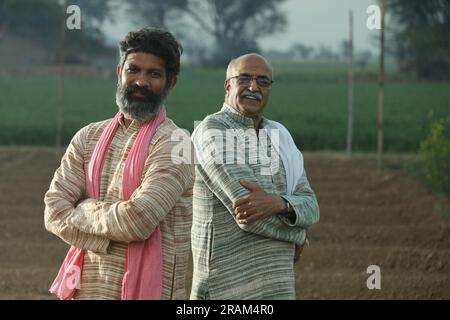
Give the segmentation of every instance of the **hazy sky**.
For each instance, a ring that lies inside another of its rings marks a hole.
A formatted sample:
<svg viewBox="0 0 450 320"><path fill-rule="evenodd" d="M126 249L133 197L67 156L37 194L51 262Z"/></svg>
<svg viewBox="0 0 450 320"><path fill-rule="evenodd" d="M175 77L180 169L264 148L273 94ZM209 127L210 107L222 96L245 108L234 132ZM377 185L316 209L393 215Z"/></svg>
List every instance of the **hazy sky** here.
<svg viewBox="0 0 450 320"><path fill-rule="evenodd" d="M287 0L281 7L282 11L286 13L288 24L285 32L261 39L260 44L263 49L278 49L282 51L287 50L294 42L300 42L307 45L316 47L321 44L327 45L336 50L342 40L348 39L348 22L349 10L352 9L354 17L354 31L355 51L366 50L377 51L370 39L371 34L377 34L376 30L372 31L366 28L366 21L368 17L366 10L369 5L378 3L378 0ZM137 28L129 23L122 22L121 24L114 26L107 24L105 27L105 31L110 40L115 43L125 35L129 30Z"/></svg>
<svg viewBox="0 0 450 320"><path fill-rule="evenodd" d="M358 50L368 49L372 51L377 50L370 42L371 34L378 32L376 30L372 31L366 27L366 22L368 15L366 12L367 7L372 4L377 4L378 0L288 0L281 8L287 15L288 24L286 32L278 35L266 38L260 42L263 49L272 48L289 48L292 43L299 42L316 47L320 44L330 45L335 50L343 39L348 39L349 29L349 10L353 9L354 25L354 35L355 49Z"/></svg>

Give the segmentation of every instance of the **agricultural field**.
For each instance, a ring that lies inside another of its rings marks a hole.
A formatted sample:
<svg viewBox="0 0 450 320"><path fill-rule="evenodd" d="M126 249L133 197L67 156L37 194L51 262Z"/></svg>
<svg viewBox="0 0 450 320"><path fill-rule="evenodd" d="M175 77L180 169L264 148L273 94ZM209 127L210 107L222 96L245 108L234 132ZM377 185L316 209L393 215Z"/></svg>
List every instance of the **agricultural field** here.
<svg viewBox="0 0 450 320"><path fill-rule="evenodd" d="M347 116L347 87L345 66L333 64L297 64L277 63L275 67L275 81L265 116L283 123L289 128L305 157L305 169L312 187L316 192L321 212L320 222L309 230L310 247L306 248L300 261L295 266L297 299L450 299L450 201L439 196L424 184L413 170L403 170L416 162L419 143L429 134L432 121L450 115L450 83L431 83L402 79L390 68L385 95L385 159L382 174L376 173L376 125L378 88L374 66L359 72L354 88L354 153L351 158L341 152L345 149ZM43 198L64 151L54 148L59 84L55 78L0 78L0 299L56 299L47 292L68 249L68 245L45 230ZM178 125L192 131L195 122L217 111L223 102L225 70L193 69L184 67L174 92L167 101L168 114ZM68 143L75 132L88 123L112 117L116 111L115 100L116 80L76 79L68 74L64 84L64 144ZM369 289L367 267L377 265L381 271L381 289ZM192 275L191 267L187 275L187 286L189 292Z"/></svg>
<svg viewBox="0 0 450 320"><path fill-rule="evenodd" d="M321 212L321 220L309 230L310 247L305 249L300 260L295 266L297 299L450 299L450 202L440 200L416 179L402 171L386 168L380 176L375 171L375 156L366 154L354 155L351 159L339 153L305 152L305 165L312 187L316 192ZM0 276L0 299L55 299L48 290L69 248L63 241L45 230L43 198L55 170L59 164L61 153L52 148L22 147L0 147ZM381 269L380 289L369 289L366 284L369 277L367 267L377 265ZM189 292L192 276L192 267L187 272L187 287Z"/></svg>
<svg viewBox="0 0 450 320"><path fill-rule="evenodd" d="M304 150L344 150L346 141L347 111L347 85L344 65L295 65L277 64L275 68L275 80L269 104L266 109L266 116L283 123L289 128L300 148ZM0 145L54 145L55 141L58 94L58 80L37 78L19 79L0 79L0 126L1 130ZM450 83L428 83L409 80L391 80L386 83L384 122L385 150L389 152L416 152L420 142L428 133L432 121L450 114ZM168 114L178 125L192 131L195 121L201 120L208 114L216 112L222 105L224 92L223 85L225 70L194 69L183 68L178 84L167 102ZM71 79L69 73L64 83L64 144L68 143L77 130L90 122L112 117L116 111L115 100L116 80ZM354 151L373 152L376 147L376 125L378 85L369 69L370 78L354 82Z"/></svg>

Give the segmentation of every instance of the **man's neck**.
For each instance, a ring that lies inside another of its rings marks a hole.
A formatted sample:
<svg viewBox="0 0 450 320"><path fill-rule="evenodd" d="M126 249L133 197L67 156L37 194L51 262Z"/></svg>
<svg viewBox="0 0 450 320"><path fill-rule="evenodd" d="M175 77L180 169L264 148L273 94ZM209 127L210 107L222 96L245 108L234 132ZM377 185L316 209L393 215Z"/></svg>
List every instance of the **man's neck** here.
<svg viewBox="0 0 450 320"><path fill-rule="evenodd" d="M258 133L262 120L262 116L260 115L245 115L245 114L243 115L253 120L254 128Z"/></svg>
<svg viewBox="0 0 450 320"><path fill-rule="evenodd" d="M127 118L124 116L123 118L125 127L128 128L129 126L132 122L132 120Z"/></svg>
<svg viewBox="0 0 450 320"><path fill-rule="evenodd" d="M258 131L260 127L262 121L262 117L260 116L253 118L254 123L254 127L258 134Z"/></svg>
<svg viewBox="0 0 450 320"><path fill-rule="evenodd" d="M248 115L243 113L238 109L231 104L225 101L226 104L238 113L244 116L245 117L250 118L253 120L254 128L257 132L260 127L262 120L262 116L261 114L257 115Z"/></svg>

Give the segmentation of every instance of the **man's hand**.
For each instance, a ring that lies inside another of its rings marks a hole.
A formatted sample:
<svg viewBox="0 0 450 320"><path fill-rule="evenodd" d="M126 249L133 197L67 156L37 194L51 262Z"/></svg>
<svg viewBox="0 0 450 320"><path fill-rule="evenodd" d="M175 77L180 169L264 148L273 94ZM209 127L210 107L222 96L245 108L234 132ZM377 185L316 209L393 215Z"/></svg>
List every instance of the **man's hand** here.
<svg viewBox="0 0 450 320"><path fill-rule="evenodd" d="M285 201L282 197L273 195L264 191L258 184L250 183L244 180L240 180L241 185L251 191L251 193L239 199L233 204L234 212L239 223L246 224L277 214L285 212L287 210Z"/></svg>

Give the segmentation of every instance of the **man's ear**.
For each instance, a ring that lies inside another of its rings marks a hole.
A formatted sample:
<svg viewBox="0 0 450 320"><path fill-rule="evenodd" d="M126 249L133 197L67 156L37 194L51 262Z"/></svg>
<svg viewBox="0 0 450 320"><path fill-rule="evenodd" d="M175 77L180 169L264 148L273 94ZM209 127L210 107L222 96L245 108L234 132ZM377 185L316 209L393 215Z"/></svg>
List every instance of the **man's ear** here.
<svg viewBox="0 0 450 320"><path fill-rule="evenodd" d="M175 86L177 82L177 76L173 76L173 78L172 76L168 82L168 91L166 92L170 93Z"/></svg>
<svg viewBox="0 0 450 320"><path fill-rule="evenodd" d="M121 79L121 66L119 63L117 66L117 70L116 70L117 72L117 76L119 83Z"/></svg>
<svg viewBox="0 0 450 320"><path fill-rule="evenodd" d="M227 96L230 90L230 85L231 87L230 80L225 80L224 84L224 88L226 92L225 96L226 95Z"/></svg>

